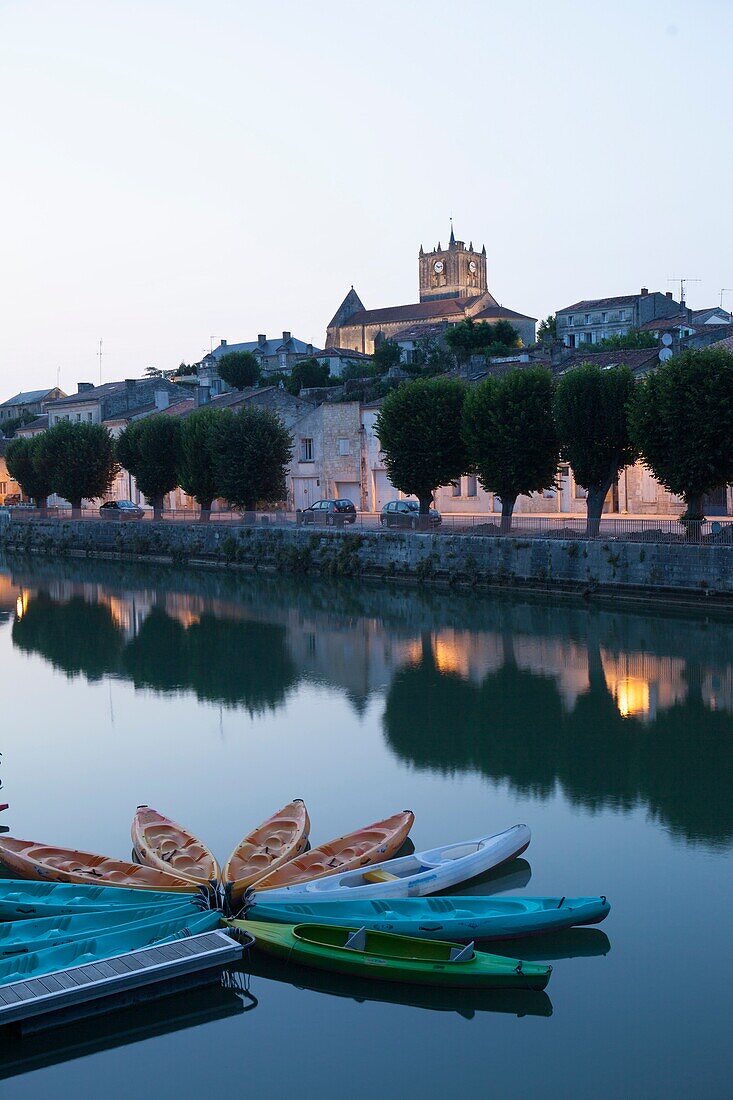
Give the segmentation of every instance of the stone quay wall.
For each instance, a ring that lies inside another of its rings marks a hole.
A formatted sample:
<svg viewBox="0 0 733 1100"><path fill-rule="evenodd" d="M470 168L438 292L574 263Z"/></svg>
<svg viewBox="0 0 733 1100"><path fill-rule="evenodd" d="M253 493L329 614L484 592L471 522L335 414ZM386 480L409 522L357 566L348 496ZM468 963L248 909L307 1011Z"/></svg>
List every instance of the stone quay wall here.
<svg viewBox="0 0 733 1100"><path fill-rule="evenodd" d="M733 545L666 544L620 540L578 540L477 536L404 532L320 530L262 525L228 527L218 524L37 519L10 522L0 526L0 547L13 552L168 561L177 564L198 564L270 572L323 576L384 578L399 581L471 587L513 586L590 595L596 593L696 597L723 602L733 601Z"/></svg>

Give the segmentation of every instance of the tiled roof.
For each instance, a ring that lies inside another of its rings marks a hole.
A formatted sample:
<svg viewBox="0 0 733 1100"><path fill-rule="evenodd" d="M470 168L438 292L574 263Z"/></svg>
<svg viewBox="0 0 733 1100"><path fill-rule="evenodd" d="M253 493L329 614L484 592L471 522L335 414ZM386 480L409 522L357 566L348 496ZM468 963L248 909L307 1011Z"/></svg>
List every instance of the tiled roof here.
<svg viewBox="0 0 733 1100"><path fill-rule="evenodd" d="M359 359L370 360L371 356L356 350L330 346L325 348L322 352L315 353L317 358L328 356L334 358Z"/></svg>
<svg viewBox="0 0 733 1100"><path fill-rule="evenodd" d="M412 341L425 338L439 338L445 332L448 325L447 321L432 323L427 323L408 327L399 330L391 335L391 339L397 342L403 342Z"/></svg>
<svg viewBox="0 0 733 1100"><path fill-rule="evenodd" d="M343 324L344 328L363 325L386 324L425 320L429 321L444 318L460 320L465 317L467 308L474 304L481 295L459 298L431 300L403 305L370 310L361 310L350 316Z"/></svg>
<svg viewBox="0 0 733 1100"><path fill-rule="evenodd" d="M604 368L622 365L626 365L635 374L659 365L659 349L655 347L644 349L616 349L597 352L589 351L583 348L575 349L572 354L557 364L552 364L548 359L543 363L557 373L563 373L567 370L584 362L589 362Z"/></svg>
<svg viewBox="0 0 733 1100"><path fill-rule="evenodd" d="M490 306L473 315L473 320L493 322L503 319L512 320L512 319L523 320L536 321L537 319L497 305L498 306Z"/></svg>
<svg viewBox="0 0 733 1100"><path fill-rule="evenodd" d="M128 389L126 380L122 380L103 384L48 403L48 409L56 409L89 401L96 401L123 392ZM149 387L153 384L157 384L159 388L166 389L170 393L176 393L175 384L162 379L141 378L132 380L135 384L129 391L134 394L139 385Z"/></svg>
<svg viewBox="0 0 733 1100"><path fill-rule="evenodd" d="M638 327L644 331L663 331L683 327L694 328L695 324L689 320L687 314L679 314L672 317L662 317L645 322Z"/></svg>
<svg viewBox="0 0 733 1100"><path fill-rule="evenodd" d="M21 392L1 403L0 407L20 406L26 404L31 404L40 401L56 387L32 391Z"/></svg>
<svg viewBox="0 0 733 1100"><path fill-rule="evenodd" d="M42 430L48 427L49 414L43 414L16 430L16 435L20 434L33 433L39 430Z"/></svg>
<svg viewBox="0 0 733 1100"><path fill-rule="evenodd" d="M580 301L556 311L558 314L573 311L579 311L585 309L611 308L619 306L624 306L633 304L641 295L636 294Z"/></svg>
<svg viewBox="0 0 733 1100"><path fill-rule="evenodd" d="M262 345L256 340L231 344L219 345L204 357L204 361L211 360L218 361L224 356L233 352L248 352L269 357L276 355L281 350L287 349L290 353L300 353L306 355L318 355L320 350L313 345L291 336L287 342L280 337L266 340Z"/></svg>
<svg viewBox="0 0 733 1100"><path fill-rule="evenodd" d="M726 337L708 346L717 349L724 349L733 352L733 335Z"/></svg>

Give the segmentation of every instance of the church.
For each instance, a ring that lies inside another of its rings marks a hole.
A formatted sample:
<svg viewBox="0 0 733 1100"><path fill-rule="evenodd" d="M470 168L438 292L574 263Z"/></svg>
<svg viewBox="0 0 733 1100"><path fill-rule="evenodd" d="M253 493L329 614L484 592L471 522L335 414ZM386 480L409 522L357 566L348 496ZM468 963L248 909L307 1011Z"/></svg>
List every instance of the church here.
<svg viewBox="0 0 733 1100"><path fill-rule="evenodd" d="M466 247L465 242L456 239L451 223L450 240L445 250L439 242L436 249L426 252L421 245L419 252L419 301L415 303L367 310L352 286L327 328L326 347L336 347L371 354L382 339L399 339L408 333L412 339L425 335L434 335L448 327L470 317L477 322L509 321L519 332L523 345L534 344L536 319L500 305L488 290L486 247L476 252L472 242Z"/></svg>

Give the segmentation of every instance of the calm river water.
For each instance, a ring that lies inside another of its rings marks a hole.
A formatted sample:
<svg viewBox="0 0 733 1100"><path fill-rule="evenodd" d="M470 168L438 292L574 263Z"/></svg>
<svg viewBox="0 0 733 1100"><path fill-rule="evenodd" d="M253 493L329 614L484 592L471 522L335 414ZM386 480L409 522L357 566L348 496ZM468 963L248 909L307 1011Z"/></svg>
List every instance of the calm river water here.
<svg viewBox="0 0 733 1100"><path fill-rule="evenodd" d="M477 889L530 894L608 894L613 910L602 926L502 946L506 954L555 962L547 994L467 996L351 982L320 973L262 965L231 984L34 1038L0 1038L0 1097L196 1098L210 1094L316 1097L719 1097L730 1096L733 875L733 634L730 620L489 595L465 595L135 568L92 562L0 561L0 666L3 672L0 738L3 817L15 835L128 857L130 820L138 803L151 804L195 830L223 860L244 832L294 796L307 799L315 843L408 806L417 814L412 838L419 849L527 822L534 835L525 857Z"/></svg>

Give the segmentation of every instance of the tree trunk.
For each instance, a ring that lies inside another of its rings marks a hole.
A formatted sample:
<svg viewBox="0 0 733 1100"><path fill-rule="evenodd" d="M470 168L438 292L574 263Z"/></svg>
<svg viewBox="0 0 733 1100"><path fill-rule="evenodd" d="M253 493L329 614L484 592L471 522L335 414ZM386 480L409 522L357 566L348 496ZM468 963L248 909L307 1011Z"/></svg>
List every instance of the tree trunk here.
<svg viewBox="0 0 733 1100"><path fill-rule="evenodd" d="M163 494L157 494L152 498L153 512L153 517L156 521L162 519L163 505Z"/></svg>
<svg viewBox="0 0 733 1100"><path fill-rule="evenodd" d="M40 512L42 518L45 518L47 514L48 498L46 497L38 497L35 502L37 507Z"/></svg>
<svg viewBox="0 0 733 1100"><path fill-rule="evenodd" d="M500 530L503 535L509 533L511 529L513 513L517 497L517 494L511 495L501 496L502 507L501 518L501 525Z"/></svg>
<svg viewBox="0 0 733 1100"><path fill-rule="evenodd" d="M70 501L71 505L72 513L72 519L81 519L81 512L82 502L81 498L75 498Z"/></svg>
<svg viewBox="0 0 733 1100"><path fill-rule="evenodd" d="M604 502L612 481L612 477L601 484L588 487L587 492L587 522L586 535L589 539L598 537Z"/></svg>
<svg viewBox="0 0 733 1100"><path fill-rule="evenodd" d="M200 500L200 522L205 523L210 522L212 499Z"/></svg>
<svg viewBox="0 0 733 1100"><path fill-rule="evenodd" d="M413 528L421 530L426 530L429 526L429 515L433 498L432 491L425 495L418 494L419 508L419 513L417 518L417 522L413 521Z"/></svg>
<svg viewBox="0 0 733 1100"><path fill-rule="evenodd" d="M702 524L705 520L703 509L703 494L686 494L685 499L687 507L684 514L680 517L680 521L685 527L687 541L696 543L700 541L701 531Z"/></svg>

